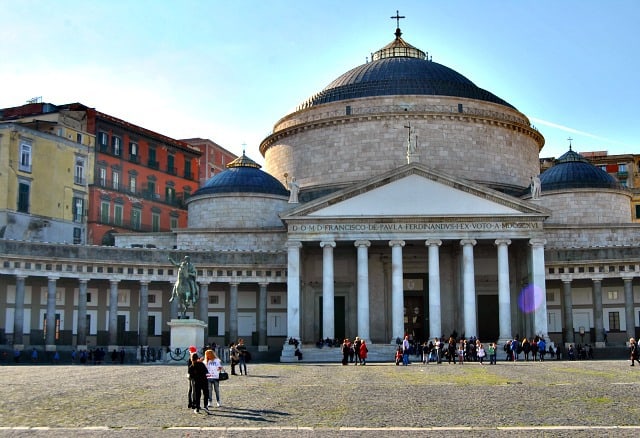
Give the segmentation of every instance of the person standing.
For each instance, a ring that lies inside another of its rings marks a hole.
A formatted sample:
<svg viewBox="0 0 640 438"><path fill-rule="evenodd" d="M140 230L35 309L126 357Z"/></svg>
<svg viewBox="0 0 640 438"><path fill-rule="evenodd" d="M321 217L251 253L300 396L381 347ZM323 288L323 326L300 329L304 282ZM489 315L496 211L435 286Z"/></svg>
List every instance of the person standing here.
<svg viewBox="0 0 640 438"><path fill-rule="evenodd" d="M634 366L634 361L638 362L639 365L640 363L640 351L638 350L638 346L636 341L634 338L630 338L630 342L629 340L630 346L630 354L631 366Z"/></svg>
<svg viewBox="0 0 640 438"><path fill-rule="evenodd" d="M365 366L368 353L368 349L366 343L364 339L362 339L360 344L359 351L360 364Z"/></svg>
<svg viewBox="0 0 640 438"><path fill-rule="evenodd" d="M192 353L191 358L191 363L188 370L190 378L193 380L193 405L194 413L200 413L200 405L201 395L204 395L203 409L208 413L207 402L209 398L208 389L208 382L207 378L208 370L205 364L201 361L196 353Z"/></svg>
<svg viewBox="0 0 640 438"><path fill-rule="evenodd" d="M486 354L486 352L482 343L479 343L478 345L477 352L477 356L479 361L481 365L483 365L483 361Z"/></svg>
<svg viewBox="0 0 640 438"><path fill-rule="evenodd" d="M229 353L231 368L231 374L233 375L237 375L236 371L236 367L239 363L240 358L239 357L239 352L235 343L231 343L229 349Z"/></svg>
<svg viewBox="0 0 640 438"><path fill-rule="evenodd" d="M490 343L488 350L489 359L490 361L490 365L495 365L496 363L496 347L495 343Z"/></svg>
<svg viewBox="0 0 640 438"><path fill-rule="evenodd" d="M403 366L408 366L409 362L410 346L409 337L407 334L402 342L403 360Z"/></svg>
<svg viewBox="0 0 640 438"><path fill-rule="evenodd" d="M247 349L242 338L241 337L238 341L236 348L237 348L239 357L239 365L240 375L243 375L243 369L244 371L244 376L248 375L247 370L246 361L247 363Z"/></svg>
<svg viewBox="0 0 640 438"><path fill-rule="evenodd" d="M362 342L359 337L356 337L354 341L352 349L353 351L355 360L354 363L357 366L361 361L360 350Z"/></svg>
<svg viewBox="0 0 640 438"><path fill-rule="evenodd" d="M342 359L342 365L348 365L349 358L349 354L351 350L351 344L349 339L345 338L341 347Z"/></svg>
<svg viewBox="0 0 640 438"><path fill-rule="evenodd" d="M212 392L215 392L216 398L216 406L221 407L220 399L219 380L219 374L222 369L222 364L220 360L212 349L210 349L205 351L205 361L208 372L207 376L208 384L208 403L207 407L209 408L213 407L212 402Z"/></svg>

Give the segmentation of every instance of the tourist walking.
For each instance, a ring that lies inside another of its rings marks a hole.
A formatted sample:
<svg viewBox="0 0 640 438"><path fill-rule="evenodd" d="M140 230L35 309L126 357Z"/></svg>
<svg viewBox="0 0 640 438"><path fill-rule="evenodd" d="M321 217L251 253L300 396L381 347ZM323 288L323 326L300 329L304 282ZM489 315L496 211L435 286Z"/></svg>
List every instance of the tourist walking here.
<svg viewBox="0 0 640 438"><path fill-rule="evenodd" d="M630 342L629 340L630 346L630 354L631 366L634 366L634 361L639 363L640 365L640 359L639 361L640 354L636 340L634 338L630 338Z"/></svg>

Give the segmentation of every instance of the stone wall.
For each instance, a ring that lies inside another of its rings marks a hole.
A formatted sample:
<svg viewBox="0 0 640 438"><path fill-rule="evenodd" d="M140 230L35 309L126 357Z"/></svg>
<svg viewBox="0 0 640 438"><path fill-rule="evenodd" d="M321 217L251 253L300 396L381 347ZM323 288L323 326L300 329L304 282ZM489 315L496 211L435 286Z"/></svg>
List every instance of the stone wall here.
<svg viewBox="0 0 640 438"><path fill-rule="evenodd" d="M226 194L202 195L190 199L188 207L188 229L212 229L263 228L284 227L279 217L280 212L292 207L284 197L264 194L230 193Z"/></svg>
<svg viewBox="0 0 640 438"><path fill-rule="evenodd" d="M545 226L544 238L548 241L545 246L545 251L549 251L555 249L588 248L627 247L640 245L640 224L618 225L610 225L605 224L589 226L585 225L561 226Z"/></svg>
<svg viewBox="0 0 640 438"><path fill-rule="evenodd" d="M284 118L276 125L274 133L262 143L261 149L265 156L265 170L282 181L285 173L295 176L303 189L363 180L406 164L408 130L405 126L411 125L413 142L417 142L418 161L446 173L479 182L523 188L529 185L530 177L539 172L538 153L544 141L541 135L530 127L525 116L509 107L466 99L428 96L391 96L359 99L327 104L294 113ZM346 106L351 106L351 115L346 115ZM458 104L462 104L462 112L458 112Z"/></svg>
<svg viewBox="0 0 640 438"><path fill-rule="evenodd" d="M257 230L236 230L233 232L224 232L209 230L194 230L187 232L178 234L177 239L177 245L178 249L188 251L256 251L260 252L273 251L284 251L287 238L286 231L283 228L269 231Z"/></svg>
<svg viewBox="0 0 640 438"><path fill-rule="evenodd" d="M632 222L632 216L630 198L630 193L618 190L596 189L573 189L565 191L544 192L540 199L531 202L549 209L553 213L545 222L545 224L624 224Z"/></svg>

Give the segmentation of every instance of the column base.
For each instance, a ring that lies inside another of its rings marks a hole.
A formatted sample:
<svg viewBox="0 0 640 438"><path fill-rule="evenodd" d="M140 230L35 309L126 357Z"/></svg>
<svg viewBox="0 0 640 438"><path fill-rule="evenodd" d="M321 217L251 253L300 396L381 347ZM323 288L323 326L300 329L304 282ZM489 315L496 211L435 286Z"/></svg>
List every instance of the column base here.
<svg viewBox="0 0 640 438"><path fill-rule="evenodd" d="M14 344L13 346L14 350L23 351L25 347L24 344Z"/></svg>
<svg viewBox="0 0 640 438"><path fill-rule="evenodd" d="M55 344L51 345L52 344L49 344L45 345L45 351L48 352L55 352L56 350L57 349Z"/></svg>
<svg viewBox="0 0 640 438"><path fill-rule="evenodd" d="M259 345L258 347L258 351L261 352L265 352L269 350L269 349L268 345Z"/></svg>
<svg viewBox="0 0 640 438"><path fill-rule="evenodd" d="M88 351L88 346L86 345L77 345L76 348L77 351L80 352L84 351Z"/></svg>
<svg viewBox="0 0 640 438"><path fill-rule="evenodd" d="M606 343L604 342L595 342L595 348L604 348L606 347Z"/></svg>

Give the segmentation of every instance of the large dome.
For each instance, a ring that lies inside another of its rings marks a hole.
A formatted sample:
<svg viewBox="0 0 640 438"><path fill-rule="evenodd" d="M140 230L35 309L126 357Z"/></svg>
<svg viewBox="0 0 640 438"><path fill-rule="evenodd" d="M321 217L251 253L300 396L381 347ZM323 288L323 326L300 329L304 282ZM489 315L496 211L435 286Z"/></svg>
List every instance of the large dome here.
<svg viewBox="0 0 640 438"><path fill-rule="evenodd" d="M579 188L595 188L620 189L621 187L618 181L606 172L590 163L586 158L570 149L570 150L557 159L552 167L548 169L540 175L541 187L542 191L557 190Z"/></svg>
<svg viewBox="0 0 640 438"><path fill-rule="evenodd" d="M208 181L193 194L194 197L199 195L229 193L254 193L284 196L288 196L289 192L277 179L260 169L261 166L250 159L244 154L227 165L227 170L211 177Z"/></svg>
<svg viewBox="0 0 640 438"><path fill-rule="evenodd" d="M466 77L447 67L430 60L423 51L419 50L402 39L400 29L396 29L396 40L372 54L372 61L348 71L332 82L320 92L314 95L301 104L297 109L303 109L316 105L350 99L377 96L404 95L425 95L459 97L485 101L513 107L505 101L485 90L478 87Z"/></svg>

